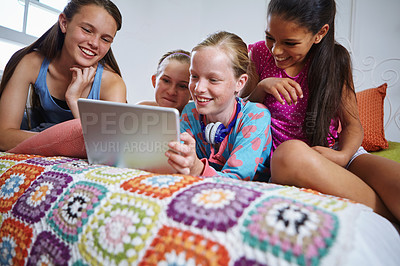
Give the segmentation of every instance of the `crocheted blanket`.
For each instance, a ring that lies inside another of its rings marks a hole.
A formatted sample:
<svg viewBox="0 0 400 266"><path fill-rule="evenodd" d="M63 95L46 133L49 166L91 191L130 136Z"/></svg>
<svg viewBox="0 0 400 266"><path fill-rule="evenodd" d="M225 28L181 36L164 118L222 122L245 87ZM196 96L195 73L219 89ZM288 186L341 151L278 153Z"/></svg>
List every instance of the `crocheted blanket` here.
<svg viewBox="0 0 400 266"><path fill-rule="evenodd" d="M353 243L353 230L354 222L361 211L370 209L340 198L323 195L314 191L265 183L241 181L218 177L205 178L175 174L171 175L158 175L143 171L88 164L85 160L63 157L49 157L4 153L0 153L0 265L36 265L40 264L69 265L266 265L339 265Z"/></svg>

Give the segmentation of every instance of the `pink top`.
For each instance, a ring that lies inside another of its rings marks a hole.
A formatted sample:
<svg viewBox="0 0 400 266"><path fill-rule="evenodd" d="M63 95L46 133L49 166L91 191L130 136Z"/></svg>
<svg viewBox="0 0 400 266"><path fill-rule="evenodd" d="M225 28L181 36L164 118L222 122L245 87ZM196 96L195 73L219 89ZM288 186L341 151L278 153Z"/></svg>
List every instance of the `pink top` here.
<svg viewBox="0 0 400 266"><path fill-rule="evenodd" d="M305 132L305 118L309 93L307 77L309 67L307 63L305 66L297 76L293 77L289 76L286 71L276 66L273 56L265 45L265 41L260 41L249 45L249 51L251 51L251 59L254 63L260 80L270 77L289 78L297 82L301 86L304 98L298 98L297 104L289 106L285 101L285 105L283 105L276 100L274 96L267 94L264 103L271 113L271 127L273 142L273 151L284 141L292 139L297 139L308 143ZM337 130L339 125L339 120L337 119L331 121L330 132L330 136L327 137L329 146L333 145L338 136Z"/></svg>

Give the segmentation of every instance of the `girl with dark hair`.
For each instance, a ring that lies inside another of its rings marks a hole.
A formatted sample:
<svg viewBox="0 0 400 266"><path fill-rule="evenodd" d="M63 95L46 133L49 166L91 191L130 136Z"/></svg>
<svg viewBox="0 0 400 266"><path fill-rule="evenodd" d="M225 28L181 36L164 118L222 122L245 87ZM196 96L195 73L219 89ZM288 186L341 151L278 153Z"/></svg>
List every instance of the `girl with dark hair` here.
<svg viewBox="0 0 400 266"><path fill-rule="evenodd" d="M5 68L0 86L0 150L7 150L36 134L49 126L79 117L77 103L78 98L87 98L121 102L126 102L126 87L111 49L111 45L117 32L121 27L122 17L117 7L110 0L71 0L60 15L58 21L34 43L16 52L10 59ZM30 93L32 96L29 110L27 98ZM29 91L30 86L34 89Z"/></svg>
<svg viewBox="0 0 400 266"><path fill-rule="evenodd" d="M334 26L336 7L334 0L271 0L268 6L266 32L266 40L250 45L249 50L254 72L252 82L241 95L253 101L259 101L265 104L272 114L271 125L273 140L273 155L271 161L271 182L309 188L325 193L351 199L370 206L376 212L394 221L400 221L400 163L369 154L360 146L363 138L363 131L359 118L352 76L351 58L347 50L334 40Z"/></svg>

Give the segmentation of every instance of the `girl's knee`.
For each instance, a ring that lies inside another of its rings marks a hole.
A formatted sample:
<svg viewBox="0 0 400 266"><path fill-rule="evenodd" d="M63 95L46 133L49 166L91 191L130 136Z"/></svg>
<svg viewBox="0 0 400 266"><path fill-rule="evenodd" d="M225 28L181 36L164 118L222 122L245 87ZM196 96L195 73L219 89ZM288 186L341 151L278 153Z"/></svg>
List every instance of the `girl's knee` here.
<svg viewBox="0 0 400 266"><path fill-rule="evenodd" d="M286 184L293 184L293 181L290 179L296 178L298 171L302 171L304 168L306 154L311 150L309 146L303 142L298 140L289 140L280 144L273 154L271 160L271 181L275 183Z"/></svg>
<svg viewBox="0 0 400 266"><path fill-rule="evenodd" d="M286 166L284 165L294 165L301 162L302 160L303 154L308 150L310 149L308 145L301 141L297 140L288 140L279 145L277 149L275 150L271 159L273 164Z"/></svg>

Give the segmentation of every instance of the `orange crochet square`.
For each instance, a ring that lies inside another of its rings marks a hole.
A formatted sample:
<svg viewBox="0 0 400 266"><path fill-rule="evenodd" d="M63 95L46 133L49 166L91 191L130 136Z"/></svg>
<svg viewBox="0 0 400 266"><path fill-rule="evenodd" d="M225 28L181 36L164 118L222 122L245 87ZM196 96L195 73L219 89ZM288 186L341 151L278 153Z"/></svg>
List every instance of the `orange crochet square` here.
<svg viewBox="0 0 400 266"><path fill-rule="evenodd" d="M172 196L176 192L185 187L201 180L203 180L199 177L182 175L178 174L169 174L165 175L153 174L139 176L124 182L121 186L124 190L131 192L135 192L140 194L144 194L151 197L163 199Z"/></svg>
<svg viewBox="0 0 400 266"><path fill-rule="evenodd" d="M0 184L0 212L5 213L9 211L21 195L28 189L30 185L45 169L44 167L37 166L24 163L21 163L13 166L1 175Z"/></svg>
<svg viewBox="0 0 400 266"><path fill-rule="evenodd" d="M225 247L219 243L209 239L202 235L172 227L163 226L157 234L142 260L139 264L141 266L154 265L158 265L158 262L163 261L163 262L168 261L168 257L173 256L179 258L182 264L205 265L220 265L224 266L229 264L230 258L229 254Z"/></svg>
<svg viewBox="0 0 400 266"><path fill-rule="evenodd" d="M26 259L28 256L28 251L31 244L32 236L32 228L19 221L12 218L7 218L1 226L0 231L0 243L2 247L2 252L6 252L5 253L6 258L12 259L12 265L26 265ZM13 250L9 250L10 247Z"/></svg>
<svg viewBox="0 0 400 266"><path fill-rule="evenodd" d="M384 128L384 100L386 95L387 83L384 83L378 87L365 90L356 93L357 100L360 119L362 125L364 130L364 137L362 145L367 151L376 151L388 148L388 143L385 137Z"/></svg>

